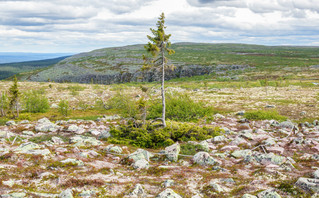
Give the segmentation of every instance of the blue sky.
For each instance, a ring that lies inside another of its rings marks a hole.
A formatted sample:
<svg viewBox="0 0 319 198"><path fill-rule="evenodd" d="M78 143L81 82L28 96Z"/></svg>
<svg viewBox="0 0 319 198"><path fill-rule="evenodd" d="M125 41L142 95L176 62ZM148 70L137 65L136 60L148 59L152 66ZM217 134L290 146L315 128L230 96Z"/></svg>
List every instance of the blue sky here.
<svg viewBox="0 0 319 198"><path fill-rule="evenodd" d="M162 11L166 16L167 33L172 33L171 42L178 42L236 43L244 43L268 45L304 45L319 46L319 4L317 0L66 0L0 0L0 52L83 52L105 47L120 46L134 44L142 44L147 42L146 35L150 33L149 28L154 28L158 17Z"/></svg>

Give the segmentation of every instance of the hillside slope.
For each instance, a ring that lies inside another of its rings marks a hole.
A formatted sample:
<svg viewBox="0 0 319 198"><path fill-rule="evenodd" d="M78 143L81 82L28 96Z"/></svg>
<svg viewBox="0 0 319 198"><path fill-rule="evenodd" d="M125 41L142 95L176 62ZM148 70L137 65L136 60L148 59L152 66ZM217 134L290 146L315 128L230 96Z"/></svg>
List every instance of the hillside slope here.
<svg viewBox="0 0 319 198"><path fill-rule="evenodd" d="M166 79L170 79L180 77L187 77L212 73L216 74L225 73L230 70L241 70L252 67L258 70L276 70L289 67L308 67L314 65L319 65L319 47L289 47L285 46L275 47L255 45L235 44L210 44L188 43L178 43L171 46L177 53L169 57L172 63L176 66L175 70L167 73ZM150 71L140 71L142 64L142 54L146 54L142 44L122 47L105 48L75 55L60 62L53 67L46 69L28 77L27 80L36 81L42 81L53 80L57 82L73 82L88 83L92 82L106 84L136 81L158 81L160 77L158 72Z"/></svg>
<svg viewBox="0 0 319 198"><path fill-rule="evenodd" d="M42 60L32 61L19 62L11 63L6 63L0 64L0 80L8 78L16 74L23 72L28 72L36 70L42 69L55 64L68 57L69 56L66 56L62 57Z"/></svg>

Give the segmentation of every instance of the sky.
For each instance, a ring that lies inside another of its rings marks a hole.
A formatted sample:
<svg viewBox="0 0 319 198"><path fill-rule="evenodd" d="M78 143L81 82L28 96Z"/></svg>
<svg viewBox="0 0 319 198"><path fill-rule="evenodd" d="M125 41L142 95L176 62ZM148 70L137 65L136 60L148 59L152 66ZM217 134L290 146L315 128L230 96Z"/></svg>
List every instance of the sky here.
<svg viewBox="0 0 319 198"><path fill-rule="evenodd" d="M120 46L135 44L144 44L148 41L146 36L150 34L150 28L154 28L160 14L164 11L166 18L166 33L171 33L171 42L232 43L240 43L270 45L290 45L319 46L319 0L0 0L0 52L18 52L73 53L84 52L107 47Z"/></svg>

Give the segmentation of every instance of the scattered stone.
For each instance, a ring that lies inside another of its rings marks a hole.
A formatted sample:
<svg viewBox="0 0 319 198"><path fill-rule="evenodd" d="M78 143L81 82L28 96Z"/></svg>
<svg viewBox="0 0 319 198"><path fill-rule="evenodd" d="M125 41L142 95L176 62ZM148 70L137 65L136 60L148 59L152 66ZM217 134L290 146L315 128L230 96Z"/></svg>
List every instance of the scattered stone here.
<svg viewBox="0 0 319 198"><path fill-rule="evenodd" d="M220 185L214 182L210 182L209 186L216 192L219 193L224 192L224 190L221 186L220 188Z"/></svg>
<svg viewBox="0 0 319 198"><path fill-rule="evenodd" d="M21 198L26 197L26 193L21 192L17 193L19 192L15 193L13 193L1 195L2 198Z"/></svg>
<svg viewBox="0 0 319 198"><path fill-rule="evenodd" d="M318 193L319 191L319 179L315 179L300 177L296 183L295 185L300 188L308 192L313 192Z"/></svg>
<svg viewBox="0 0 319 198"><path fill-rule="evenodd" d="M35 127L35 131L40 132L54 132L58 130L58 129L57 125L53 124L51 121L46 118L43 118L39 120L38 121Z"/></svg>
<svg viewBox="0 0 319 198"><path fill-rule="evenodd" d="M209 153L205 152L200 152L196 153L193 157L194 164L195 163L203 166L210 165L214 165L216 162L213 157L210 156Z"/></svg>
<svg viewBox="0 0 319 198"><path fill-rule="evenodd" d="M68 189L62 192L61 191L61 195L60 193L58 197L61 198L73 198L73 193L72 189Z"/></svg>
<svg viewBox="0 0 319 198"><path fill-rule="evenodd" d="M84 166L84 165L83 161L75 159L67 158L69 159L62 160L61 163L69 165L70 164L71 165L80 166Z"/></svg>
<svg viewBox="0 0 319 198"><path fill-rule="evenodd" d="M141 197L145 195L145 192L142 185L140 184L136 184L133 190L129 195L131 197Z"/></svg>
<svg viewBox="0 0 319 198"><path fill-rule="evenodd" d="M237 150L232 153L231 156L237 158L246 157L248 155L252 155L252 151L248 149L244 150Z"/></svg>
<svg viewBox="0 0 319 198"><path fill-rule="evenodd" d="M176 162L178 160L178 156L180 152L180 146L178 142L170 146L165 148L165 154L168 160Z"/></svg>
<svg viewBox="0 0 319 198"><path fill-rule="evenodd" d="M275 191L273 190L275 189L270 189L263 191L257 194L257 197L260 198L281 198L281 196Z"/></svg>
<svg viewBox="0 0 319 198"><path fill-rule="evenodd" d="M257 198L257 196L252 195L248 194L244 194L241 198Z"/></svg>
<svg viewBox="0 0 319 198"><path fill-rule="evenodd" d="M145 150L141 149L137 149L136 151L128 156L128 160L132 160L130 161L135 162L139 160L144 159L147 161L149 161L150 157L154 156L149 152Z"/></svg>
<svg viewBox="0 0 319 198"><path fill-rule="evenodd" d="M111 135L109 131L105 130L103 130L102 132L101 130L99 137L98 135L98 139L106 139L110 137L111 137Z"/></svg>
<svg viewBox="0 0 319 198"><path fill-rule="evenodd" d="M97 193L95 192L97 191L91 190L87 190L83 191L77 196L82 197L88 198L95 197Z"/></svg>
<svg viewBox="0 0 319 198"><path fill-rule="evenodd" d="M19 147L14 150L15 152L20 153L26 153L31 150L39 149L41 148L38 144L31 142L28 142L21 144Z"/></svg>
<svg viewBox="0 0 319 198"><path fill-rule="evenodd" d="M168 188L166 189L162 192L155 197L157 198L183 198L172 190L173 189Z"/></svg>
<svg viewBox="0 0 319 198"><path fill-rule="evenodd" d="M34 136L35 134L31 131L23 131L22 134L25 135L30 136Z"/></svg>
<svg viewBox="0 0 319 198"><path fill-rule="evenodd" d="M149 167L149 163L148 161L144 159L139 159L141 160L138 160L132 164L133 168L136 169L148 169Z"/></svg>
<svg viewBox="0 0 319 198"><path fill-rule="evenodd" d="M284 128L293 129L295 125L289 120L282 122L278 125L282 128Z"/></svg>
<svg viewBox="0 0 319 198"><path fill-rule="evenodd" d="M11 126L16 125L15 121L14 121L10 120L12 121L7 121L6 124L7 126Z"/></svg>
<svg viewBox="0 0 319 198"><path fill-rule="evenodd" d="M51 140L54 144L58 144L59 145L64 143L64 141L60 138L55 136L51 138Z"/></svg>
<svg viewBox="0 0 319 198"><path fill-rule="evenodd" d="M166 188L170 187L174 185L174 180L169 180L171 179L164 181L164 184L163 182L162 187Z"/></svg>

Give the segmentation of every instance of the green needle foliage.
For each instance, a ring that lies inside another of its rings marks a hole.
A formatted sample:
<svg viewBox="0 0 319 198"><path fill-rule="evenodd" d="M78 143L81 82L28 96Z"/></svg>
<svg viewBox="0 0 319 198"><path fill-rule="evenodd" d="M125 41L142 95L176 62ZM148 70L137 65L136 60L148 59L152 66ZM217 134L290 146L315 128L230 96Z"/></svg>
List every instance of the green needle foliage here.
<svg viewBox="0 0 319 198"><path fill-rule="evenodd" d="M167 54L170 55L175 53L175 51L171 49L167 48L171 46L171 42L169 40L171 34L166 34L165 32L166 26L164 25L165 23L165 17L163 12L158 19L157 24L157 29L150 29L153 36L147 35L147 37L149 40L148 44L144 46L147 52L151 54L153 58L149 59L143 55L144 63L144 65L142 69L148 69L152 67L160 68L162 73L161 80L161 85L162 107L162 116L161 120L163 123L163 127L166 127L165 116L165 90L164 86L165 76L165 67L168 61L166 57Z"/></svg>
<svg viewBox="0 0 319 198"><path fill-rule="evenodd" d="M9 108L14 118L19 117L19 100L20 92L18 88L18 81L15 75L14 78L13 85L10 87L9 92L9 96L10 101L9 104Z"/></svg>

